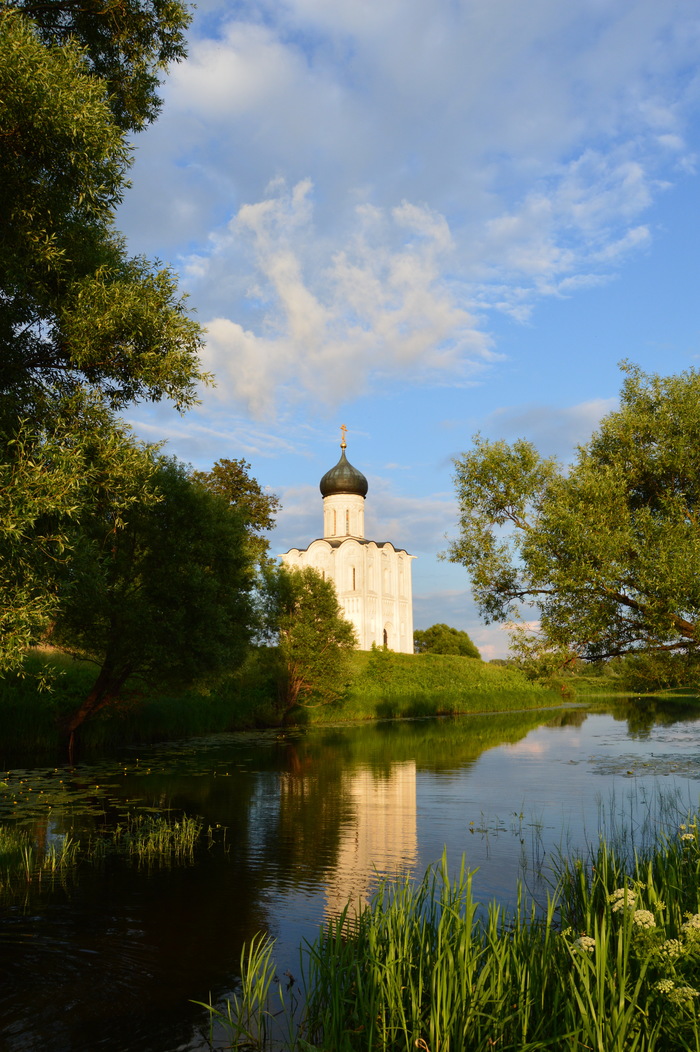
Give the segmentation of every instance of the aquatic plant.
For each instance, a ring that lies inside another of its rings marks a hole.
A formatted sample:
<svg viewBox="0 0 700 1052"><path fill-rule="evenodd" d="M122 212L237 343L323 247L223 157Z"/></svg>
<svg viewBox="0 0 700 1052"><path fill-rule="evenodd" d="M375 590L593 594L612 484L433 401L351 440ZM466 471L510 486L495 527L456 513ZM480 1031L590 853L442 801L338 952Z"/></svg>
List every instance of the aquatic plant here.
<svg viewBox="0 0 700 1052"><path fill-rule="evenodd" d="M207 1009L209 1016L209 1044L214 1048L216 1028L226 1035L227 1046L232 1049L263 1050L269 1047L271 1032L270 1022L279 1014L285 1012L283 988L277 983L280 998L278 1011L274 1012L271 1006L271 992L275 981L274 940L263 933L258 933L242 949L240 961L240 987L226 1003L224 1009L218 1009L210 1003L194 1002Z"/></svg>
<svg viewBox="0 0 700 1052"><path fill-rule="evenodd" d="M40 844L28 831L4 826L0 826L0 892L17 885L18 881L27 884L44 876L62 874L75 864L80 850L80 845L68 835L55 838Z"/></svg>
<svg viewBox="0 0 700 1052"><path fill-rule="evenodd" d="M38 838L29 831L18 827L0 826L0 893L14 890L40 880L48 875L64 877L80 863L98 863L110 856L120 855L137 864L159 865L186 864L193 861L195 848L203 832L203 824L200 819L186 816L172 818L168 816L136 813L127 816L126 820L115 827L81 842L66 834Z"/></svg>
<svg viewBox="0 0 700 1052"><path fill-rule="evenodd" d="M497 1047L500 1052L561 1048L615 1052L659 1052L670 1049L700 1049L700 840L695 817L631 856L601 841L589 859L573 858L561 867L558 881L545 906L538 906L520 890L516 909L508 914L495 902L484 908L472 896L472 876L463 865L456 879L450 878L446 857L417 884L407 881L381 884L368 907L356 914L347 909L302 950L304 1011L285 1045L275 1045L263 1023L271 1018L270 997L285 999L281 989L273 994L272 943L258 940L241 957L242 995L222 1008L206 1005L235 1048L295 1047L306 1050L409 1052L469 1052Z"/></svg>
<svg viewBox="0 0 700 1052"><path fill-rule="evenodd" d="M187 862L193 859L195 846L202 832L203 826L201 819L185 816L173 819L166 816L137 813L129 815L124 825L118 824L111 834L111 844L133 858L137 858L140 862L157 863Z"/></svg>

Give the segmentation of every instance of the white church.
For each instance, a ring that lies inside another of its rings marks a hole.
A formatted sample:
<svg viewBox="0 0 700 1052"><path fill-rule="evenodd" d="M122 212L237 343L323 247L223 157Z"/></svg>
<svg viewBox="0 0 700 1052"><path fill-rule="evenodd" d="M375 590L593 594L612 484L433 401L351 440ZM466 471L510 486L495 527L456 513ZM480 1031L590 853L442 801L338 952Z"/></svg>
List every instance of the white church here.
<svg viewBox="0 0 700 1052"><path fill-rule="evenodd" d="M280 558L290 568L312 567L334 583L342 613L355 627L359 649L369 650L373 644L398 652L413 653L412 556L387 541L380 542L367 540L364 535L364 514L368 483L364 475L350 464L346 457L345 429L343 425L340 460L321 479L320 488L323 499L323 536L313 541L304 549L292 548Z"/></svg>

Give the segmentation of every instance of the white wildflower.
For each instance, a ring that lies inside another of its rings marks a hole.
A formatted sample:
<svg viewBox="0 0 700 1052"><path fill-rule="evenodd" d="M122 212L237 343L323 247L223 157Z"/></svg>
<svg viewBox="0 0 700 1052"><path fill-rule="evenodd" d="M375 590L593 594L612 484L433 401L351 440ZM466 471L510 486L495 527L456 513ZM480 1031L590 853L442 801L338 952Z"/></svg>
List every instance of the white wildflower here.
<svg viewBox="0 0 700 1052"><path fill-rule="evenodd" d="M620 888L615 890L612 894L608 896L608 900L611 904L612 912L618 912L627 909L633 909L636 902L636 896L635 892L627 888Z"/></svg>
<svg viewBox="0 0 700 1052"><path fill-rule="evenodd" d="M574 951L578 951L593 952L595 945L595 939L589 936L583 935L576 939L573 944Z"/></svg>
<svg viewBox="0 0 700 1052"><path fill-rule="evenodd" d="M654 915L651 911L643 909L634 910L633 918L635 925L645 928L651 928L656 927L656 923Z"/></svg>
<svg viewBox="0 0 700 1052"><path fill-rule="evenodd" d="M695 842L695 835L692 833L685 833L680 836L681 841L688 842Z"/></svg>
<svg viewBox="0 0 700 1052"><path fill-rule="evenodd" d="M660 979L655 985L656 990L663 994L667 994L674 989L675 985L674 981L670 979Z"/></svg>
<svg viewBox="0 0 700 1052"><path fill-rule="evenodd" d="M688 918L681 928L682 931L688 933L694 933L700 930L700 913L693 914L687 913L684 915Z"/></svg>
<svg viewBox="0 0 700 1052"><path fill-rule="evenodd" d="M668 960L672 960L682 955L684 951L683 943L677 939L671 939L666 941L656 950L656 954L663 959Z"/></svg>
<svg viewBox="0 0 700 1052"><path fill-rule="evenodd" d="M669 992L669 999L677 1003L689 1000L695 997L699 996L700 992L694 988L689 986L678 986Z"/></svg>

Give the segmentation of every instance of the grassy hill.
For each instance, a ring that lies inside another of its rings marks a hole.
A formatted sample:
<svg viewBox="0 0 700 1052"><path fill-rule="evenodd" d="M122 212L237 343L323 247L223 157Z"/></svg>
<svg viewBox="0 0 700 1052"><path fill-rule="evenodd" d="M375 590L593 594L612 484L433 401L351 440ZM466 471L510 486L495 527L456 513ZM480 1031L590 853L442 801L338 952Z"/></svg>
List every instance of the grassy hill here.
<svg viewBox="0 0 700 1052"><path fill-rule="evenodd" d="M298 722L319 724L466 713L486 713L541 708L560 704L560 695L530 682L515 669L458 656L410 655L379 650L351 653L347 694L337 704L309 707L294 714ZM81 740L88 751L222 731L275 725L280 721L275 689L262 648L241 671L208 689L161 693L140 683L128 684L122 701L117 709L107 709L86 724ZM61 739L58 726L88 691L95 674L95 668L48 649L35 652L27 658L26 676L9 676L0 682L0 726L4 727L0 748L0 766L14 761L14 756L29 754L59 755ZM52 681L51 690L39 690L37 673Z"/></svg>
<svg viewBox="0 0 700 1052"><path fill-rule="evenodd" d="M352 654L351 676L346 698L337 705L310 710L313 722L331 718L346 720L450 714L466 712L488 712L539 707L560 704L561 698L559 694L529 681L517 669L486 663L476 659L456 656L398 654L390 651L377 650L367 652L357 651Z"/></svg>

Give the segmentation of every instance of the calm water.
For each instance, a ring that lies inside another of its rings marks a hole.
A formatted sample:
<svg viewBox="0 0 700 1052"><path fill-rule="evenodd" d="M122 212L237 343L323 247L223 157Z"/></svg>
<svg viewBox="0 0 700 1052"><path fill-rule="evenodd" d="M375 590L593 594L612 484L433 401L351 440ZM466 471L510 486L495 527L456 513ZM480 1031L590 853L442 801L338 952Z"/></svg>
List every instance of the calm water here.
<svg viewBox="0 0 700 1052"><path fill-rule="evenodd" d="M135 808L201 816L213 833L192 864L150 871L119 859L84 865L64 883L35 883L19 897L0 899L0 1048L9 1052L45 1050L52 1052L164 1052L205 1049L205 1013L189 1000L221 999L234 988L242 942L263 929L278 938L278 968L298 973L298 945L314 936L320 923L348 900L365 900L381 875L420 874L446 850L455 870L464 854L469 868L479 867L474 883L478 897L512 902L519 876L536 894L542 891L539 870L558 849L571 850L596 841L601 821L608 832L640 838L659 818L659 791L683 811L697 806L700 793L700 724L692 718L680 720L636 713L630 721L623 707L617 713L589 714L579 709L553 714L529 713L396 723L285 734L238 734L198 740L74 768L14 769L4 776L11 788L0 793L0 823L19 821L42 841L68 834L84 841Z"/></svg>

